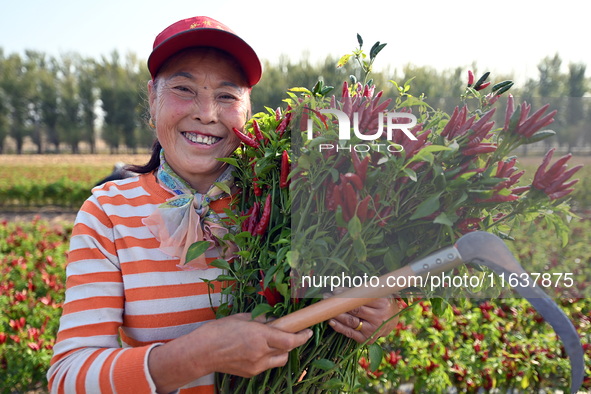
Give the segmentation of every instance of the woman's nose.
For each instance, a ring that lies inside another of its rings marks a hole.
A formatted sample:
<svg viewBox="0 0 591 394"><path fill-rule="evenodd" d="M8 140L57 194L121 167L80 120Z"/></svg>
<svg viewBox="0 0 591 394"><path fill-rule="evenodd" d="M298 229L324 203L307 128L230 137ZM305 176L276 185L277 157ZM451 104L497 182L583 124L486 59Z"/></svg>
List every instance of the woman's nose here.
<svg viewBox="0 0 591 394"><path fill-rule="evenodd" d="M195 100L194 110L193 114L193 118L200 121L202 124L216 123L218 120L217 106L214 100L207 98L202 97Z"/></svg>

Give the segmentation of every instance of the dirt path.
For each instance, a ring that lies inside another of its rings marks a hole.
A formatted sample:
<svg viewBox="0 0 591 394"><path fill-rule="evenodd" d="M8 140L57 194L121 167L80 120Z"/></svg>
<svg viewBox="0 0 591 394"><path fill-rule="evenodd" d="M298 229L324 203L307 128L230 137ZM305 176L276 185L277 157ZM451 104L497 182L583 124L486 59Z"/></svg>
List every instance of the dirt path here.
<svg viewBox="0 0 591 394"><path fill-rule="evenodd" d="M47 221L51 224L70 223L74 222L76 215L75 211L54 210L45 208L42 208L36 211L31 210L25 211L0 211L0 221L6 220L9 222L29 222L37 217L41 220Z"/></svg>

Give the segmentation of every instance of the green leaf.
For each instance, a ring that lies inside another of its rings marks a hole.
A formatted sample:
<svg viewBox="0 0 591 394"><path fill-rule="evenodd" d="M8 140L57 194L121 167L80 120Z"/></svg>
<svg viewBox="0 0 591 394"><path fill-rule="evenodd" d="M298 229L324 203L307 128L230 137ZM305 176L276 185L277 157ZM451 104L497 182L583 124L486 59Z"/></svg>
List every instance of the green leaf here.
<svg viewBox="0 0 591 394"><path fill-rule="evenodd" d="M450 149L449 147L438 145L428 145L415 154L405 165L405 167L414 162L421 161L425 161L433 164L434 157L432 153L442 151L449 151Z"/></svg>
<svg viewBox="0 0 591 394"><path fill-rule="evenodd" d="M362 230L362 225L360 220L356 215L350 220L349 221L347 227L349 233L351 237L351 238L355 239L359 238L360 235Z"/></svg>
<svg viewBox="0 0 591 394"><path fill-rule="evenodd" d="M388 249L384 255L383 260L385 266L389 271L393 271L401 267L401 255L400 248L394 244L392 247Z"/></svg>
<svg viewBox="0 0 591 394"><path fill-rule="evenodd" d="M443 212L437 216L434 220L433 223L445 225L451 227L453 226L453 224L451 220L448 217L445 212Z"/></svg>
<svg viewBox="0 0 591 394"><path fill-rule="evenodd" d="M218 182L214 182L214 185L228 195L230 195L232 194L230 189L228 185L224 183Z"/></svg>
<svg viewBox="0 0 591 394"><path fill-rule="evenodd" d="M218 281L235 281L236 279L236 277L229 275L220 275L215 279Z"/></svg>
<svg viewBox="0 0 591 394"><path fill-rule="evenodd" d="M288 265L292 268L298 268L293 264L296 264L298 262L299 256L299 252L294 250L291 250L286 253L286 261Z"/></svg>
<svg viewBox="0 0 591 394"><path fill-rule="evenodd" d="M269 304L263 303L264 304L259 304L255 307L251 313L252 320L259 316L270 312L274 309Z"/></svg>
<svg viewBox="0 0 591 394"><path fill-rule="evenodd" d="M304 87L292 87L294 88L290 88L289 91L294 92L304 93L311 94L312 92L308 89Z"/></svg>
<svg viewBox="0 0 591 394"><path fill-rule="evenodd" d="M525 143L528 144L534 143L553 136L556 135L556 132L552 130L541 130L535 133L530 137L525 140Z"/></svg>
<svg viewBox="0 0 591 394"><path fill-rule="evenodd" d="M449 305L444 299L437 297L433 298L430 298L430 302L433 308L433 312L435 315L440 317L443 316L447 309Z"/></svg>
<svg viewBox="0 0 591 394"><path fill-rule="evenodd" d="M367 259L367 250L364 242L362 238L357 238L353 240L353 246L356 256L360 262L365 262Z"/></svg>
<svg viewBox="0 0 591 394"><path fill-rule="evenodd" d="M237 159L232 157L226 157L224 158L217 158L217 160L227 163L236 167L240 167L239 166Z"/></svg>
<svg viewBox="0 0 591 394"><path fill-rule="evenodd" d="M322 388L323 390L332 391L338 390L338 392L339 392L343 391L340 389L344 388L344 382L340 380L337 378L333 378L322 384Z"/></svg>
<svg viewBox="0 0 591 394"><path fill-rule="evenodd" d="M228 262L226 260L222 259L216 259L209 264L210 266L230 271L230 266Z"/></svg>
<svg viewBox="0 0 591 394"><path fill-rule="evenodd" d="M378 369L383 357L384 352L381 346L375 343L372 344L368 346L369 362L370 366L369 367L371 371L375 371Z"/></svg>
<svg viewBox="0 0 591 394"><path fill-rule="evenodd" d="M206 252L210 246L210 242L208 241L199 241L194 243L188 248L186 256L186 261L188 262L193 260L197 258Z"/></svg>
<svg viewBox="0 0 591 394"><path fill-rule="evenodd" d="M409 168L404 168L403 171L413 182L416 182L417 180L417 175L415 171Z"/></svg>
<svg viewBox="0 0 591 394"><path fill-rule="evenodd" d="M352 55L351 54L347 54L347 55L342 56L339 60L336 67L338 68L342 67L347 64L349 60Z"/></svg>
<svg viewBox="0 0 591 394"><path fill-rule="evenodd" d="M336 367L335 363L327 359L319 359L314 361L311 365L319 369L328 371Z"/></svg>
<svg viewBox="0 0 591 394"><path fill-rule="evenodd" d="M529 386L529 379L528 375L524 375L521 382L521 388L524 389L528 388Z"/></svg>
<svg viewBox="0 0 591 394"><path fill-rule="evenodd" d="M334 262L346 270L349 269L349 268L345 262L340 258L336 257L329 257L329 259L327 260Z"/></svg>
<svg viewBox="0 0 591 394"><path fill-rule="evenodd" d="M439 199L441 194L441 191L423 201L417 208L415 212L411 217L410 220L418 219L429 215L433 213L439 209L440 205Z"/></svg>
<svg viewBox="0 0 591 394"><path fill-rule="evenodd" d="M359 33L357 33L357 38L359 46L359 48L361 48L363 44L363 40Z"/></svg>

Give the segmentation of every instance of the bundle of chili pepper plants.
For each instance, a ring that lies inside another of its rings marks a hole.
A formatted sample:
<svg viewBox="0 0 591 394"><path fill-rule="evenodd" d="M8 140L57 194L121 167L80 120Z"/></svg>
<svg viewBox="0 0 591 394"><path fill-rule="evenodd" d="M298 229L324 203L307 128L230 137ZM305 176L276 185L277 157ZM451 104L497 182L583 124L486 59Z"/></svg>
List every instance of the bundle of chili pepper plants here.
<svg viewBox="0 0 591 394"><path fill-rule="evenodd" d="M398 87L398 97L384 98L367 77L375 56L384 45L377 43L370 53L370 62L364 61L361 39L359 50L349 57L358 59L366 74L362 84L353 79L343 83L340 97L329 95L331 89L319 82L313 89L295 88L287 92L286 107L256 114L243 130L233 130L244 141L233 157L221 159L236 167L236 174L241 191L236 212L228 212L235 228L225 239L238 245L239 251L233 261L218 260L212 264L226 269L228 274L218 278L232 283L224 290L227 300L217 311L219 316L248 311L254 317L280 317L318 301L334 288L334 281L321 285L301 278L369 277L390 272L443 247L451 245L459 236L474 230L490 231L510 241L513 221L541 220L554 227L565 242L568 234L566 222L572 214L566 199L577 180L570 180L580 167L567 168L568 154L551 164L554 148L548 151L529 185L514 153L519 146L534 143L556 134L545 128L553 122L555 113L545 106L535 111L525 102L517 104L512 96L499 100L512 86L511 80L491 84L488 72L476 82L470 72L466 90L451 113L431 107L422 98L409 95L409 83ZM368 347L355 343L322 323L312 327L315 334L307 344L292 351L285 367L273 369L248 380L223 374L218 377L218 387L223 392L318 392L355 390L358 359L367 352L371 362L379 364L382 355L375 344ZM427 289L418 289L420 295L437 301L434 305L449 305L457 297L464 297L463 289L449 287L434 293ZM351 121L343 134L343 119L333 115L345 114ZM486 297L498 296L501 290L489 287ZM400 294L410 305L417 293ZM470 268L460 267L452 274L461 274ZM477 271L472 275L486 275L487 271Z"/></svg>

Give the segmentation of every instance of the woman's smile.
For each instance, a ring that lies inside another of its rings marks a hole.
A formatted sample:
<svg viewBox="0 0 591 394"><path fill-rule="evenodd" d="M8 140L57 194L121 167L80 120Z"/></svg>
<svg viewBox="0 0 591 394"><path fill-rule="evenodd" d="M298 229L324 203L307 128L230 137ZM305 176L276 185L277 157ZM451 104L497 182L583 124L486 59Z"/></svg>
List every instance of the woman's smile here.
<svg viewBox="0 0 591 394"><path fill-rule="evenodd" d="M194 132L182 132L181 134L188 140L193 143L200 145L211 146L217 143L222 140L222 138L209 135L205 135L200 133Z"/></svg>

